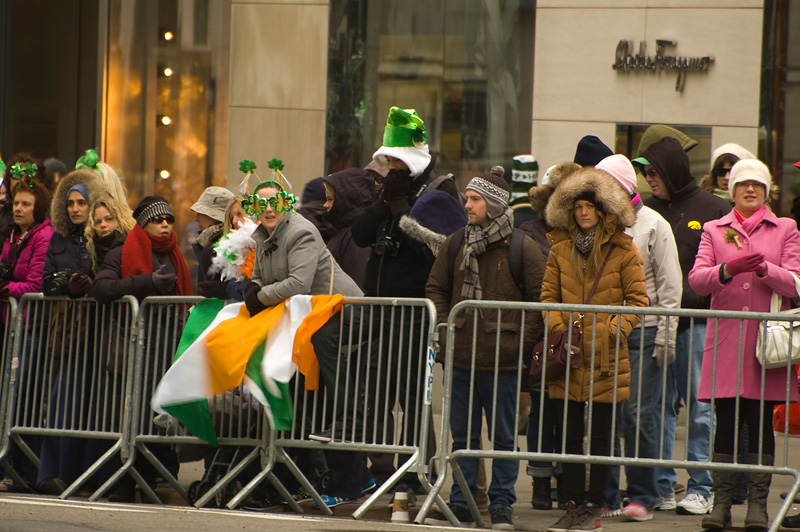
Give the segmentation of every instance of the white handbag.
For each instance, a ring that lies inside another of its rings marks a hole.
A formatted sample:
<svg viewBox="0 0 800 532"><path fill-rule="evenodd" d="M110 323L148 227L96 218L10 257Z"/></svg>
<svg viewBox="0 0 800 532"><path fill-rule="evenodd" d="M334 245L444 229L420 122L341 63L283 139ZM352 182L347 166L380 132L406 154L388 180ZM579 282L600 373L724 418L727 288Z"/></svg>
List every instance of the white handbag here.
<svg viewBox="0 0 800 532"><path fill-rule="evenodd" d="M782 297L778 293L773 292L770 305L770 313L777 313L798 316L798 321L787 321L767 320L760 325L757 339L756 354L758 361L767 369L782 367L786 367L787 363L792 364L800 363L800 307L780 312ZM800 295L800 280L793 274L796 290Z"/></svg>

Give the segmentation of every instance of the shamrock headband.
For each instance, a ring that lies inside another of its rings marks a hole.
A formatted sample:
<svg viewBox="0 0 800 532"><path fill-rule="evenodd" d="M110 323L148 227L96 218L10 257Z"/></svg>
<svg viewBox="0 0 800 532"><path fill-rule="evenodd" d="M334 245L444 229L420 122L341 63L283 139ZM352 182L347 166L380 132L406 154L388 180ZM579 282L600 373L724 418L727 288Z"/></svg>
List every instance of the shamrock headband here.
<svg viewBox="0 0 800 532"><path fill-rule="evenodd" d="M256 188L256 190L265 183L271 182L276 184L278 190L283 191L287 189L292 190L291 184L282 172L284 166L281 160L274 158L268 162L268 167L273 171L272 180L260 181ZM246 197L254 195L249 194L249 181L251 176L259 177L255 172L256 166L255 162L246 159L240 161L239 170L245 174L243 179L239 186L239 190L242 195Z"/></svg>
<svg viewBox="0 0 800 532"><path fill-rule="evenodd" d="M26 185L32 189L36 188L33 178L37 175L38 167L35 163L25 163L24 165L20 163L13 164L10 170L11 174L14 178L19 180L20 184ZM28 177L27 182L22 179Z"/></svg>
<svg viewBox="0 0 800 532"><path fill-rule="evenodd" d="M269 198L264 198L254 193L242 200L241 205L243 210L250 216L257 216L263 213L268 203L275 212L280 213L291 211L296 201L295 195L282 190L279 183L272 181L264 181L258 185L260 186L265 183L275 183L279 190L276 195Z"/></svg>

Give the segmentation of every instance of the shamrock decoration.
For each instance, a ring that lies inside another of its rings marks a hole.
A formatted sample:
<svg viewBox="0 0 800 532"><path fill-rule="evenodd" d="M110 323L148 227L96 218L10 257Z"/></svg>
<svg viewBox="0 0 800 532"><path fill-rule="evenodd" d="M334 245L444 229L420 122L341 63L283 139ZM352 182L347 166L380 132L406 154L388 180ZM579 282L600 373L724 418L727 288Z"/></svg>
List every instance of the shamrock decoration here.
<svg viewBox="0 0 800 532"><path fill-rule="evenodd" d="M256 194L251 194L241 202L242 209L250 216L258 216L266 209L267 201L266 199L262 198Z"/></svg>
<svg viewBox="0 0 800 532"><path fill-rule="evenodd" d="M5 173L6 167L5 163L3 162L1 158L0 159L0 176Z"/></svg>
<svg viewBox="0 0 800 532"><path fill-rule="evenodd" d="M13 177L21 181L24 176L30 178L28 183L26 183L29 187L33 188L34 186L32 179L37 173L38 167L35 163L25 163L24 165L20 163L15 163L11 168L11 173Z"/></svg>
<svg viewBox="0 0 800 532"><path fill-rule="evenodd" d="M81 156L76 162L75 169L87 168L92 169L97 169L97 164L101 161L98 155L94 149L87 149L84 156Z"/></svg>
<svg viewBox="0 0 800 532"><path fill-rule="evenodd" d="M737 249L741 249L742 246L739 240L739 234L734 230L730 229L725 232L725 241L729 243L735 243Z"/></svg>
<svg viewBox="0 0 800 532"><path fill-rule="evenodd" d="M254 172L257 166L255 162L245 159L239 162L239 170L244 173L248 174Z"/></svg>
<svg viewBox="0 0 800 532"><path fill-rule="evenodd" d="M284 166L281 160L276 158L273 158L273 159L269 161L268 166L270 169L280 171L284 168Z"/></svg>

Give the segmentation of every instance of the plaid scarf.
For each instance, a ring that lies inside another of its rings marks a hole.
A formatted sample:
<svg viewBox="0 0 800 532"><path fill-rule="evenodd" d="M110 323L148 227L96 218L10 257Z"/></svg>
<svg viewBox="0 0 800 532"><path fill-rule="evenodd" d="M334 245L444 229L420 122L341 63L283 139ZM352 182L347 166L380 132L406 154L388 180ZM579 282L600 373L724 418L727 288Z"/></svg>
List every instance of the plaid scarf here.
<svg viewBox="0 0 800 532"><path fill-rule="evenodd" d="M501 215L494 219L485 229L473 224L467 224L465 231L465 242L462 261L459 269L466 272L461 293L463 300L482 300L482 293L479 276L478 256L485 252L489 244L502 241L512 233L510 210L506 209Z"/></svg>

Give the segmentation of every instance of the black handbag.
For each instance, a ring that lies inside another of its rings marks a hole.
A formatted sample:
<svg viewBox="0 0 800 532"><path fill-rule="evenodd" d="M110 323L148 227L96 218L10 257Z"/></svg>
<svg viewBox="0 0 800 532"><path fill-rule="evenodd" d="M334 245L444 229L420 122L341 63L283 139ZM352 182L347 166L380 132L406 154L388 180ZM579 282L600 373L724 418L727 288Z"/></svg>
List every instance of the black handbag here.
<svg viewBox="0 0 800 532"><path fill-rule="evenodd" d="M581 350L580 344L581 340L580 319L584 316L579 313L578 320L574 321L571 327L571 335L569 330L561 331L556 331L548 335L546 348L544 339L534 346L532 360L530 367L530 374L534 384L541 381L543 377L545 383L565 376L568 364L571 369L579 367ZM600 278L616 244L612 244L598 272L594 282L584 304L589 304L599 282Z"/></svg>

